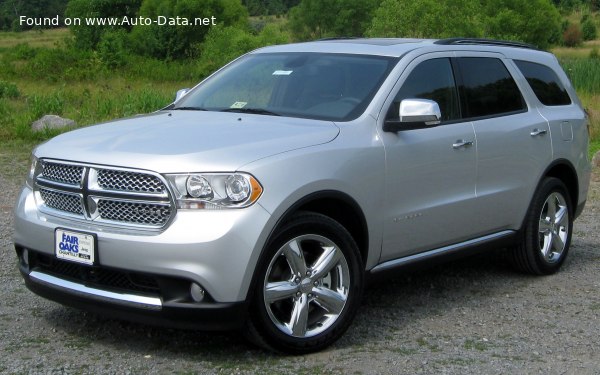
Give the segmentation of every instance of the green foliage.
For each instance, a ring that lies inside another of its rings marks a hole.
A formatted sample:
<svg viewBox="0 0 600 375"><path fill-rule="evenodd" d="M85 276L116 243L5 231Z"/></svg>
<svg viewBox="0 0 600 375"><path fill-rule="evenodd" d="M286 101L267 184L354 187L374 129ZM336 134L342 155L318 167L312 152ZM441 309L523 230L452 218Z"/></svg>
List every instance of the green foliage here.
<svg viewBox="0 0 600 375"><path fill-rule="evenodd" d="M34 57L28 60L23 64L17 64L15 68L16 74L30 77L36 79L40 79L55 82L62 82L66 80L73 80L92 79L96 77L102 69L101 63L92 52L88 51L79 50L75 48L67 48L63 47L54 49L40 48Z"/></svg>
<svg viewBox="0 0 600 375"><path fill-rule="evenodd" d="M479 37L483 35L483 29L478 15L481 11L477 1L469 0L457 0L451 3L434 0L419 0L415 1L397 0L384 0L375 12L371 24L366 35L373 37L407 37L430 38L440 38L457 36L470 37Z"/></svg>
<svg viewBox="0 0 600 375"><path fill-rule="evenodd" d="M600 65L596 59L586 58L579 58L575 59L565 59L561 60L561 65L569 77L573 85L577 91L590 94L600 94Z"/></svg>
<svg viewBox="0 0 600 375"><path fill-rule="evenodd" d="M173 59L191 56L194 45L203 41L209 29L215 26L172 26L152 24L153 25L140 25L134 26L131 37L132 44L135 51L140 54L157 58L164 58ZM155 19L159 16L170 17L184 17L193 22L195 18L215 17L219 25L245 27L247 23L247 12L238 0L201 1L193 0L144 0L139 12L140 16Z"/></svg>
<svg viewBox="0 0 600 375"><path fill-rule="evenodd" d="M418 0L414 1L400 0L384 0L375 12L371 25L367 33L368 36L441 38L454 36L473 37L482 37L517 40L535 44L542 48L546 48L551 42L558 39L560 27L560 15L554 6L547 0L531 0L527 1L515 0L458 0L451 2L441 2L434 0Z"/></svg>
<svg viewBox="0 0 600 375"><path fill-rule="evenodd" d="M300 0L242 0L242 4L246 7L248 11L251 16L268 15L282 15L288 12L289 9L297 5Z"/></svg>
<svg viewBox="0 0 600 375"><path fill-rule="evenodd" d="M583 21L581 26L582 32L583 40L587 41L596 39L597 35L597 29L593 19L589 18L584 21Z"/></svg>
<svg viewBox="0 0 600 375"><path fill-rule="evenodd" d="M570 24L564 32L563 35L563 42L565 46L570 47L580 46L583 40L583 35L581 29L578 24Z"/></svg>
<svg viewBox="0 0 600 375"><path fill-rule="evenodd" d="M56 92L48 95L44 94L39 95L37 94L32 95L27 98L27 102L31 116L35 119L39 118L47 114L62 115L65 105L65 100L63 92Z"/></svg>
<svg viewBox="0 0 600 375"><path fill-rule="evenodd" d="M75 41L78 48L89 49L94 49L102 39L103 34L108 30L113 30L119 28L129 31L130 27L127 25L122 26L92 25L86 25L85 18L106 17L115 17L121 19L124 17L135 17L142 0L70 0L65 13L66 16L72 18L80 18L82 21L81 25L72 25L70 28L75 37Z"/></svg>
<svg viewBox="0 0 600 375"><path fill-rule="evenodd" d="M4 0L0 2L0 30L7 30L20 31L35 28L32 26L24 25L20 25L19 16L23 15L28 17L37 18L63 16L68 0ZM40 26L35 26L37 29Z"/></svg>
<svg viewBox="0 0 600 375"><path fill-rule="evenodd" d="M291 9L289 15L289 24L295 38L299 40L317 39L319 38L337 36L363 36L370 23L374 12L380 4L381 0L332 0L328 1L314 0L302 0L299 5Z"/></svg>
<svg viewBox="0 0 600 375"><path fill-rule="evenodd" d="M551 44L559 41L561 18L558 11L549 0L530 0L526 1L518 0L483 0L484 12L486 16L485 25L485 35L500 39L509 39L518 40L536 45L540 48L546 48Z"/></svg>
<svg viewBox="0 0 600 375"><path fill-rule="evenodd" d="M590 51L589 58L592 59L596 60L600 59L600 55L599 51L597 47L595 47Z"/></svg>
<svg viewBox="0 0 600 375"><path fill-rule="evenodd" d="M103 35L97 47L98 54L104 65L111 69L114 69L125 65L129 53L126 51L126 47L128 35L124 30L107 30Z"/></svg>
<svg viewBox="0 0 600 375"><path fill-rule="evenodd" d="M289 42L289 35L285 34L278 26L270 24L264 27L262 31L257 35L253 35L234 27L224 27L218 26L211 29L208 34L205 41L202 45L201 58L198 64L198 75L202 77L207 76L231 60L245 53L260 47L268 45L280 44Z"/></svg>
<svg viewBox="0 0 600 375"><path fill-rule="evenodd" d="M16 98L20 96L19 90L18 90L17 86L13 83L2 81L0 79L0 98Z"/></svg>

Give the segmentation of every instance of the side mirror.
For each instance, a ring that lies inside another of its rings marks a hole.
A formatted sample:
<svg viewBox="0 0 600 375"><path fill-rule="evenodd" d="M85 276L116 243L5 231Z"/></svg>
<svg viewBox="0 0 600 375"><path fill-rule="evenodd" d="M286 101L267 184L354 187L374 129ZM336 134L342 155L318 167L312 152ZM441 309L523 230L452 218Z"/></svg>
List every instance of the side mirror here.
<svg viewBox="0 0 600 375"><path fill-rule="evenodd" d="M185 88L177 91L176 96L174 102L176 102L178 101L190 91L190 89L189 88Z"/></svg>
<svg viewBox="0 0 600 375"><path fill-rule="evenodd" d="M383 129L384 131L395 132L402 130L427 128L439 125L441 121L441 112L438 103L434 101L426 99L406 99L401 101L399 109L399 120L386 120Z"/></svg>

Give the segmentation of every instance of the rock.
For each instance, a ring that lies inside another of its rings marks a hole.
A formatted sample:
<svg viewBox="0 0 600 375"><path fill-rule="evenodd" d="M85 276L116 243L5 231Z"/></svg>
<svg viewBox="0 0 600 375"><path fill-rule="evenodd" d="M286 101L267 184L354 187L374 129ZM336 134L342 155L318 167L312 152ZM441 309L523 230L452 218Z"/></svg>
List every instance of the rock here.
<svg viewBox="0 0 600 375"><path fill-rule="evenodd" d="M600 151L599 151L597 152L596 152L592 159L592 165L596 167L600 167Z"/></svg>
<svg viewBox="0 0 600 375"><path fill-rule="evenodd" d="M58 129L70 126L76 125L76 122L74 120L63 118L59 116L55 115L44 115L43 117L36 121L32 123L31 127L32 131L37 132L41 131L45 129Z"/></svg>

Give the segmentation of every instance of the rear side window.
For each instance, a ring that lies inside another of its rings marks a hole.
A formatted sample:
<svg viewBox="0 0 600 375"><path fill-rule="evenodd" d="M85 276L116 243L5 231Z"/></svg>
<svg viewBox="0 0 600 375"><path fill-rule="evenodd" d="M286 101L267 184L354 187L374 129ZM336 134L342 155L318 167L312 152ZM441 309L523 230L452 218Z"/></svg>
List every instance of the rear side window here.
<svg viewBox="0 0 600 375"><path fill-rule="evenodd" d="M550 68L544 65L525 61L514 60L516 64L528 82L537 97L541 103L547 106L554 106L567 105L571 104L571 100L567 92L555 72Z"/></svg>
<svg viewBox="0 0 600 375"><path fill-rule="evenodd" d="M462 104L464 117L470 118L495 116L503 114L507 114L524 111L526 107L520 91L512 77L501 60L494 58L490 58L466 57L457 59L459 63L462 79L462 83L460 87L464 99Z"/></svg>

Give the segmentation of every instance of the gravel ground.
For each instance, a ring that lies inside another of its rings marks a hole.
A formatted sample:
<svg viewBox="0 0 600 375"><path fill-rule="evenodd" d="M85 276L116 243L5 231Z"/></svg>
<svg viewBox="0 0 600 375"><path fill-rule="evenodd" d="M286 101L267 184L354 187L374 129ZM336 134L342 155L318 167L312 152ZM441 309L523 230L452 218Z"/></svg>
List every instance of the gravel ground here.
<svg viewBox="0 0 600 375"><path fill-rule="evenodd" d="M236 333L210 334L200 332L162 329L108 319L62 306L36 296L26 289L18 272L12 242L12 210L19 187L26 173L28 150L0 145L0 275L0 373L70 374L75 373L177 373L184 374L275 373L306 374L310 373L373 374L423 373L474 374L538 373L549 374L600 374L600 172L595 170L586 211L576 222L570 255L559 274L547 277L532 277L514 273L498 252L451 263L411 274L404 274L369 287L356 320L344 337L332 347L320 353L295 357L274 355L249 346Z"/></svg>

